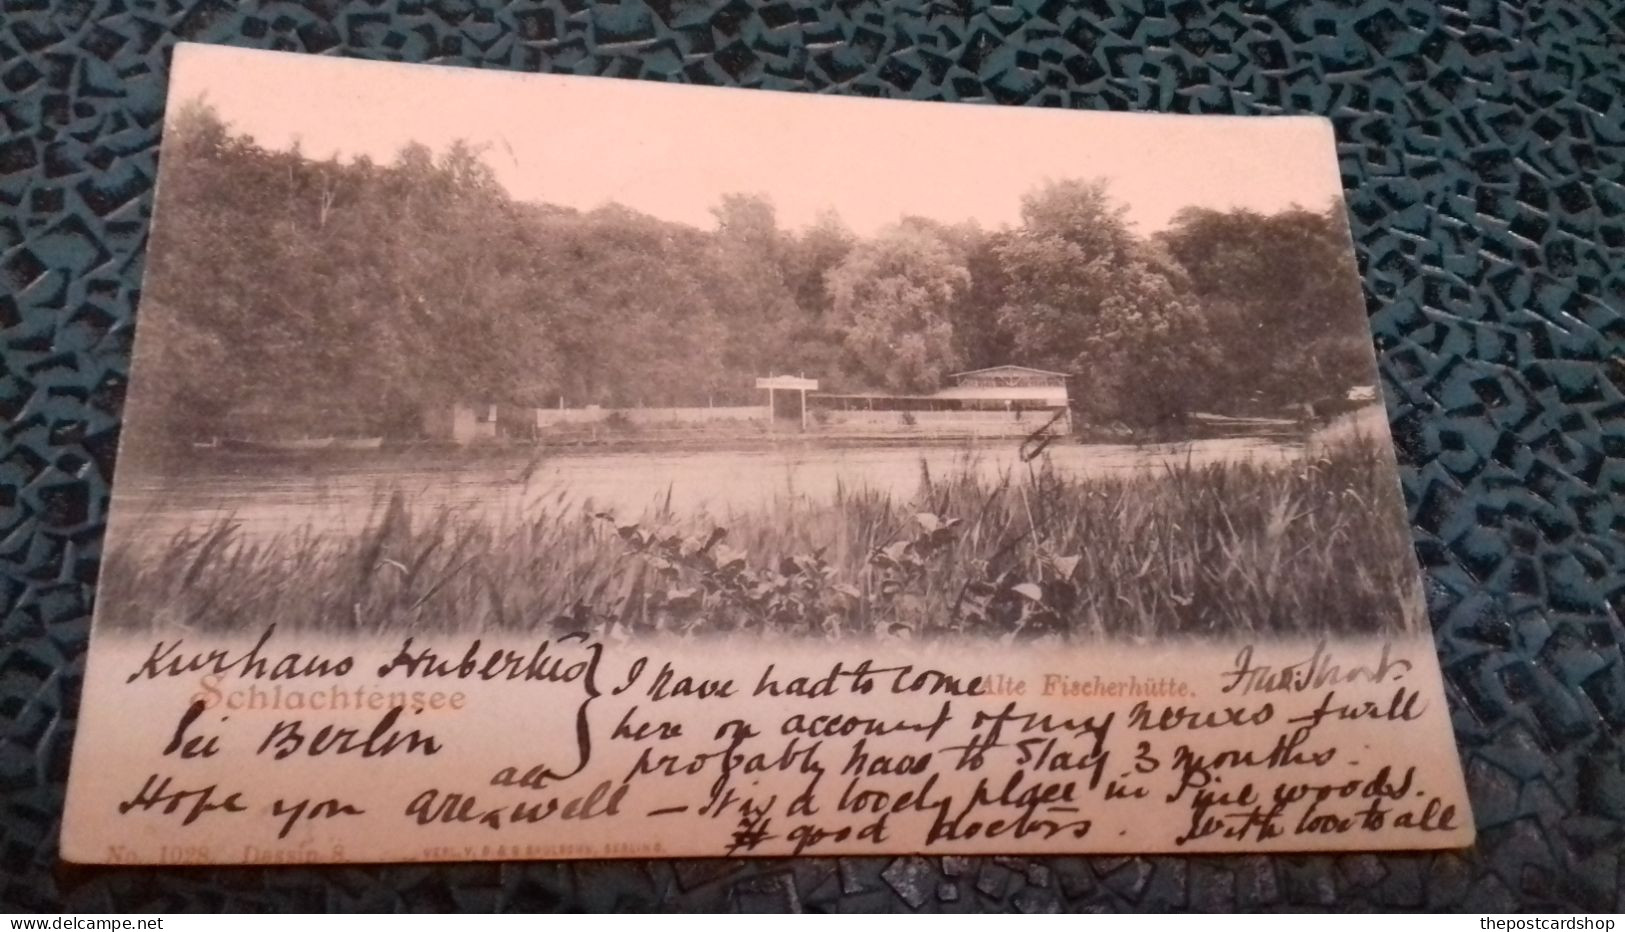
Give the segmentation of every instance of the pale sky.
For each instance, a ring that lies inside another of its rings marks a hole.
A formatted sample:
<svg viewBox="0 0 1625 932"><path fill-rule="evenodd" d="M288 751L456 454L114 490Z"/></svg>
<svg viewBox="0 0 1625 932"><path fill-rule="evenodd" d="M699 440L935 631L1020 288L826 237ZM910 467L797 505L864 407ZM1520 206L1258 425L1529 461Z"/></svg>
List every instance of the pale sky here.
<svg viewBox="0 0 1625 932"><path fill-rule="evenodd" d="M201 96L233 127L271 148L289 148L296 138L311 158L367 156L385 163L413 139L439 152L459 138L487 147L484 157L513 197L589 210L611 200L655 216L708 229L714 226L710 210L726 192L763 193L775 203L781 228L800 228L832 208L859 234L868 234L908 213L954 223L973 218L988 229L1019 223L1020 196L1047 179L1104 178L1140 233L1156 232L1184 205L1274 211L1296 204L1319 209L1341 191L1331 124L1317 117L1185 117L877 100L842 96L694 87L633 80L525 74L182 44L176 50L169 106Z"/></svg>

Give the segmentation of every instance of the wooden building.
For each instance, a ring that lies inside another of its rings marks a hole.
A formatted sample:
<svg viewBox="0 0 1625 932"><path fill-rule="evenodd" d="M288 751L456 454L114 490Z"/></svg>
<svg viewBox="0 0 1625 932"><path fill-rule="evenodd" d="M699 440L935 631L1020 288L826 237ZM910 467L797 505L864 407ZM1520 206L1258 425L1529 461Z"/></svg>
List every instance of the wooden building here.
<svg viewBox="0 0 1625 932"><path fill-rule="evenodd" d="M590 432L614 424L650 429L701 429L718 425L738 431L740 424L759 423L767 429L883 436L1026 436L1038 430L1068 435L1072 431L1067 374L1023 366L1005 365L952 374L950 385L928 394L835 394L819 392L819 381L799 376L773 376L756 379L756 387L765 392L765 404L757 406L605 409L597 406L537 408L462 403L429 406L423 413L422 436L464 445L499 440L537 440L551 435Z"/></svg>
<svg viewBox="0 0 1625 932"><path fill-rule="evenodd" d="M421 415L421 429L424 436L430 439L451 442L461 445L466 445L494 440L497 436L498 406L489 404L473 404L458 403L427 405Z"/></svg>
<svg viewBox="0 0 1625 932"><path fill-rule="evenodd" d="M958 401L964 409L1005 409L1019 408L1025 410L1069 407L1068 376L1063 373L1015 365L1003 365L953 374L954 385L936 392L933 397Z"/></svg>
<svg viewBox="0 0 1625 932"><path fill-rule="evenodd" d="M863 420L853 415L866 415L870 420L889 412L908 412L916 425L940 422L943 427L967 428L979 433L1025 434L1044 420L1058 417L1060 433L1072 432L1067 374L1023 366L1004 365L952 374L953 384L930 394L906 395L874 393L856 394L814 394L807 396L807 405L814 410L841 414L841 423L853 426ZM890 424L884 418L877 423Z"/></svg>

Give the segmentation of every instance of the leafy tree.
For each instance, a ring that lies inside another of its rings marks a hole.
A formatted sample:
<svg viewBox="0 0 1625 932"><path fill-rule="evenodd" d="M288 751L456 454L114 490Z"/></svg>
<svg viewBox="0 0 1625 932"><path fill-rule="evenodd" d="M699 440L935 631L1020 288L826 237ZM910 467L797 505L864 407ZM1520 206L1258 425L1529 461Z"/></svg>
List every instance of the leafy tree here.
<svg viewBox="0 0 1625 932"><path fill-rule="evenodd" d="M430 399L504 399L550 361L536 334L517 327L511 205L476 151L456 144L438 158L422 146L407 147L392 166L310 160L297 151L270 151L231 131L205 106L196 102L179 110L166 139L167 172L151 256L153 285L142 307L142 342L160 362L142 364L143 398L182 436L346 433L409 430L420 406Z"/></svg>
<svg viewBox="0 0 1625 932"><path fill-rule="evenodd" d="M783 370L831 379L848 368L840 332L831 325L832 311L826 280L829 273L839 266L859 239L833 210L824 210L805 230L785 237L781 259L782 275L793 303L793 321L788 330Z"/></svg>
<svg viewBox="0 0 1625 932"><path fill-rule="evenodd" d="M1111 202L1104 183L1069 180L1046 184L1023 198L1022 225L996 246L1004 270L1006 302L999 313L1000 325L1010 336L1014 353L1026 363L1072 373L1074 406L1089 417L1157 426L1181 419L1198 399L1201 385L1194 377L1203 337L1197 310L1178 286L1178 271L1134 235L1121 208Z"/></svg>
<svg viewBox="0 0 1625 932"><path fill-rule="evenodd" d="M1157 239L1187 272L1195 296L1202 303L1219 367L1214 376L1215 389L1235 407L1268 409L1343 393L1351 386L1371 383L1374 377L1358 280L1338 203L1321 212L1296 208L1268 215L1246 210L1218 211L1190 207L1178 214L1172 227Z"/></svg>
<svg viewBox="0 0 1625 932"><path fill-rule="evenodd" d="M834 313L857 377L868 386L903 392L934 390L959 363L949 309L969 286L971 277L946 243L933 232L900 224L853 248L844 261L827 278Z"/></svg>
<svg viewBox="0 0 1625 932"><path fill-rule="evenodd" d="M832 308L826 283L827 275L842 263L859 239L834 210L825 210L820 213L812 224L786 242L783 257L783 277L790 287L795 303L805 317L817 322L827 316Z"/></svg>
<svg viewBox="0 0 1625 932"><path fill-rule="evenodd" d="M727 194L713 210L717 225L707 274L719 318L726 328L723 362L729 371L743 375L726 395L732 400L745 400L752 390L750 376L794 369L799 359L791 338L801 318L784 272L784 259L789 244L778 227L775 208L766 196L753 194Z"/></svg>
<svg viewBox="0 0 1625 932"><path fill-rule="evenodd" d="M698 231L659 221L614 204L583 215L561 213L537 221L538 227L523 246L531 262L522 277L529 285L529 310L534 328L547 334L562 363L554 395L572 405L594 403L609 406L691 404L705 403L725 382L720 376L725 333L710 295L708 239Z"/></svg>
<svg viewBox="0 0 1625 932"><path fill-rule="evenodd" d="M1358 292L1339 212L1185 211L1168 231L1149 241L1135 234L1102 183L1066 180L1039 187L1024 199L1021 225L999 231L911 216L871 237L858 237L831 211L795 234L780 229L770 199L729 193L715 207L715 231L666 222L616 204L588 212L512 200L475 147L459 142L438 153L412 143L390 161L314 159L297 150L269 150L227 126L205 103L180 106L166 131L164 176L136 347L141 387L131 400L130 418L158 428L131 432L134 438L414 433L423 406L456 402L649 406L753 401L753 375L799 371L831 384L911 393L937 390L951 370L1017 362L1072 373L1075 404L1087 417L1169 425L1193 410L1246 411L1337 393L1372 376Z"/></svg>
<svg viewBox="0 0 1625 932"><path fill-rule="evenodd" d="M984 231L974 220L950 226L942 226L942 234L970 275L970 286L961 293L950 309L954 327L956 352L964 369L977 369L1013 362L1014 349L1010 333L1000 323L999 312L1005 301L1007 278L998 250L1010 235L1007 231Z"/></svg>

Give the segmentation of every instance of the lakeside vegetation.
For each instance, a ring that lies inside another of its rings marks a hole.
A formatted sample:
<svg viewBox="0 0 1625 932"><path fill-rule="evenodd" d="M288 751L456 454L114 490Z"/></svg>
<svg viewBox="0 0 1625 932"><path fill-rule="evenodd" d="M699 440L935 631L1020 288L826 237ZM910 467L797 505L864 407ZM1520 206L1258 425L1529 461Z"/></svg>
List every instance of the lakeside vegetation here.
<svg viewBox="0 0 1625 932"><path fill-rule="evenodd" d="M725 527L658 507L641 516L594 511L560 490L530 510L493 521L446 509L415 517L399 496L380 500L363 531L321 536L308 530L260 540L243 537L229 518L153 543L133 527L109 545L99 592L101 622L113 629L255 633L268 624L337 636L465 631L535 635L582 630L609 637L734 635L824 639L974 637L1081 640L1363 634L1417 629L1418 580L1387 445L1358 437L1285 464L1168 465L1159 474L1106 478L1067 478L1035 462L990 481L965 470L946 476L923 473L911 498L845 488L828 503L784 502L774 509L731 516Z"/></svg>

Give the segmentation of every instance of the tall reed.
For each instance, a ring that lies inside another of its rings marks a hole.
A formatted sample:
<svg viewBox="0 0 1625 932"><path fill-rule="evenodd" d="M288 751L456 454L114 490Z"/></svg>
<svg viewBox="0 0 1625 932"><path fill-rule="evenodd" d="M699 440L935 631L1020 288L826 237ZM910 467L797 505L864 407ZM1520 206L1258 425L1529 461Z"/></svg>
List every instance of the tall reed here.
<svg viewBox="0 0 1625 932"><path fill-rule="evenodd" d="M156 544L117 541L103 561L99 622L112 628L254 633L269 623L336 634L594 631L631 636L657 632L685 637L727 632L825 638L962 636L1149 640L1179 636L1316 635L1412 631L1420 625L1418 575L1385 447L1358 440L1291 464L1170 464L1154 475L1075 479L1035 464L989 481L967 467L937 476L923 468L916 494L906 501L846 483L827 503L786 497L767 510L730 515L720 523L658 507L643 515L596 514L560 490L529 510L493 520L450 508L416 513L399 494L381 495L362 532L324 535L308 529L254 541L226 518Z"/></svg>

